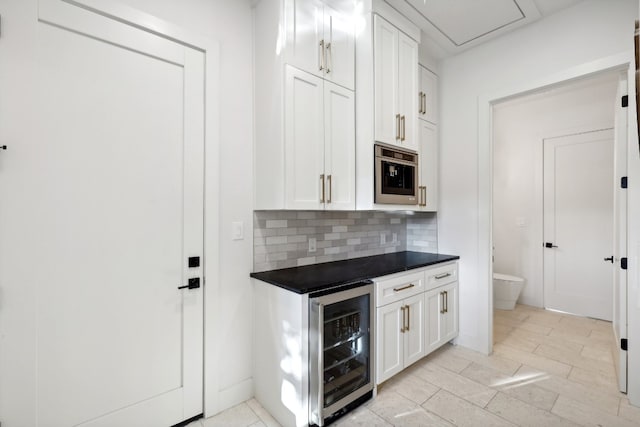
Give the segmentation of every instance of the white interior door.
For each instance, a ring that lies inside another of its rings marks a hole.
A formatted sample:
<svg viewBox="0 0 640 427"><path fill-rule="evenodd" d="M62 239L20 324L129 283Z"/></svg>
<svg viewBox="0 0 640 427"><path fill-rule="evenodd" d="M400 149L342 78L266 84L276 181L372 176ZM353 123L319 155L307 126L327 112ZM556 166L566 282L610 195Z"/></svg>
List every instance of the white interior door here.
<svg viewBox="0 0 640 427"><path fill-rule="evenodd" d="M551 247L544 247L544 307L610 321L612 317L613 296L612 277L612 264L603 260L610 255L613 242L613 130L604 130L544 140L544 244Z"/></svg>
<svg viewBox="0 0 640 427"><path fill-rule="evenodd" d="M204 55L199 52L67 2L41 1L38 29L38 102L34 109L39 136L36 153L24 159L33 176L23 185L32 207L25 215L31 225L23 243L31 247L34 267L31 278L37 287L37 417L41 426L169 426L202 413L203 315L202 289L177 289L191 278L202 280L201 268L188 268L187 257L203 255Z"/></svg>

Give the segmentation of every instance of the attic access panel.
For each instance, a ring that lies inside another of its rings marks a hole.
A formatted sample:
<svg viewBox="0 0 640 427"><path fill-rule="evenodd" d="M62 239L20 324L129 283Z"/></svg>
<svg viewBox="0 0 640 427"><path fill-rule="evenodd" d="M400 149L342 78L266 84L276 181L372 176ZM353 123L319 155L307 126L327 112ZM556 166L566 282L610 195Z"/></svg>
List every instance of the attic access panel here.
<svg viewBox="0 0 640 427"><path fill-rule="evenodd" d="M515 0L406 0L413 8L418 13L435 27L456 46L461 46L483 36L519 21L526 17L524 12Z"/></svg>

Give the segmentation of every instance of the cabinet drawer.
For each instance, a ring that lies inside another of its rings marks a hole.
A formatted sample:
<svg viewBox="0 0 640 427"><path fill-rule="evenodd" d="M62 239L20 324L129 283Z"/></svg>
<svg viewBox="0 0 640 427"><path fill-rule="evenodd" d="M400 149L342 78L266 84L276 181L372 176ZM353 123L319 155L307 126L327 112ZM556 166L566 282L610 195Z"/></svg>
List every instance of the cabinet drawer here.
<svg viewBox="0 0 640 427"><path fill-rule="evenodd" d="M458 280L458 268L457 263L452 263L434 268L431 268L426 271L426 290L434 289L435 288Z"/></svg>
<svg viewBox="0 0 640 427"><path fill-rule="evenodd" d="M376 307L380 307L390 303L395 302L414 295L421 293L425 291L425 283L424 268L415 272L401 273L383 277L379 279L374 279L376 290Z"/></svg>

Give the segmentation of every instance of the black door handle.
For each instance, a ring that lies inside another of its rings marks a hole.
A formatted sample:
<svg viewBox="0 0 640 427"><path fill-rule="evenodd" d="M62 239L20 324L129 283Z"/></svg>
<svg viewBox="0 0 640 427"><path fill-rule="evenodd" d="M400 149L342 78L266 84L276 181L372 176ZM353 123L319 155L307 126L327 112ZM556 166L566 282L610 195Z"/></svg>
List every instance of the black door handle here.
<svg viewBox="0 0 640 427"><path fill-rule="evenodd" d="M604 258L604 261L611 261L609 262L614 263L614 257L612 256L610 257Z"/></svg>
<svg viewBox="0 0 640 427"><path fill-rule="evenodd" d="M200 279L198 278L190 278L189 280L188 278L188 283L187 285L179 286L178 289L184 289L186 288L191 289L195 289L200 288Z"/></svg>
<svg viewBox="0 0 640 427"><path fill-rule="evenodd" d="M547 242L543 245L547 248L556 248L559 246L553 245L553 243Z"/></svg>

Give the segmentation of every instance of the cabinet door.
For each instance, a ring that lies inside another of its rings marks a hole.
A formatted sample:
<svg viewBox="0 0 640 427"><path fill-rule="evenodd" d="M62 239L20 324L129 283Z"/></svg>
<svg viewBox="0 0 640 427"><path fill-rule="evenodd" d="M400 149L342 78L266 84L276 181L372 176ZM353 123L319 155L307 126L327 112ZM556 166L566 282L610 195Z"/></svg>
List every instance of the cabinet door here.
<svg viewBox="0 0 640 427"><path fill-rule="evenodd" d="M442 331L441 342L444 343L449 341L458 336L458 282L455 282L440 288L442 292L444 292L444 312L442 316Z"/></svg>
<svg viewBox="0 0 640 427"><path fill-rule="evenodd" d="M417 115L416 106L416 94L418 91L418 50L417 43L411 38L400 32L398 40L398 94L399 112L401 115L401 145L408 149L418 150L418 140L416 136Z"/></svg>
<svg viewBox="0 0 640 427"><path fill-rule="evenodd" d="M405 368L417 361L426 355L425 334L425 293L420 294L403 301L405 309L404 315L406 320L405 324L404 343L404 366Z"/></svg>
<svg viewBox="0 0 640 427"><path fill-rule="evenodd" d="M321 66L324 62L321 41L324 45L323 36L323 6L320 0L285 0L286 51L286 63L313 74L322 78L324 72Z"/></svg>
<svg viewBox="0 0 640 427"><path fill-rule="evenodd" d="M420 152L419 157L420 179L420 190L419 199L422 211L437 211L438 193L438 154L437 131L436 126L426 121L419 120L420 136Z"/></svg>
<svg viewBox="0 0 640 427"><path fill-rule="evenodd" d="M335 83L352 90L355 90L355 32L353 2L347 2L347 6L340 10L332 8L326 5L324 9L324 39L326 44L326 57L325 78ZM351 4L351 10L347 7Z"/></svg>
<svg viewBox="0 0 640 427"><path fill-rule="evenodd" d="M323 112L323 79L296 69L290 66L286 66L285 87L285 167L286 209L305 209L314 210L323 209L324 203L323 189L325 185L324 168L324 135Z"/></svg>
<svg viewBox="0 0 640 427"><path fill-rule="evenodd" d="M420 66L420 92L423 96L419 111L419 117L432 123L436 124L438 120L437 110L438 102L437 79L437 75L424 67Z"/></svg>
<svg viewBox="0 0 640 427"><path fill-rule="evenodd" d="M426 355L441 346L442 331L442 311L444 303L444 296L440 288L439 288L428 291L425 295L426 307L426 320L425 324L426 346Z"/></svg>
<svg viewBox="0 0 640 427"><path fill-rule="evenodd" d="M325 165L326 183L326 208L334 210L355 210L355 113L354 92L339 86L325 81L324 96Z"/></svg>
<svg viewBox="0 0 640 427"><path fill-rule="evenodd" d="M377 309L377 323L376 362L377 368L376 383L378 384L390 378L401 371L404 367L404 347L403 345L404 335L401 331L403 324L402 312L403 300L398 302L386 305Z"/></svg>
<svg viewBox="0 0 640 427"><path fill-rule="evenodd" d="M374 140L390 144L399 144L400 132L398 98L397 94L398 86L398 42L399 32L395 27L376 14L374 18Z"/></svg>

